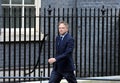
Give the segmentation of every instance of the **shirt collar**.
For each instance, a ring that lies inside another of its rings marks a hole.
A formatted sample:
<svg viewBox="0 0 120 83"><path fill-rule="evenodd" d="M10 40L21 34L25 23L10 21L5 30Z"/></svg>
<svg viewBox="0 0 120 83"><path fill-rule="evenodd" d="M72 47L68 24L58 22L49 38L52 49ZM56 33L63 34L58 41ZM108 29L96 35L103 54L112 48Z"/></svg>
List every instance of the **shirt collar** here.
<svg viewBox="0 0 120 83"><path fill-rule="evenodd" d="M62 40L68 32L67 32L64 34L59 36L62 37Z"/></svg>

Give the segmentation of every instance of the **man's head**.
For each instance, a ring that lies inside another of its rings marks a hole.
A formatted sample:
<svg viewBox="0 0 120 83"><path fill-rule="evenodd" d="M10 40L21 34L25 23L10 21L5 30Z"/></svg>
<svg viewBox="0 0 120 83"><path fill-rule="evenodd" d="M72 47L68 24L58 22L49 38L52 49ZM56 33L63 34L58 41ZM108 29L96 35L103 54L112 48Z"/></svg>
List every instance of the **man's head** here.
<svg viewBox="0 0 120 83"><path fill-rule="evenodd" d="M66 22L62 21L60 21L58 26L59 30L59 34L62 35L64 35L67 31L68 33L68 24Z"/></svg>

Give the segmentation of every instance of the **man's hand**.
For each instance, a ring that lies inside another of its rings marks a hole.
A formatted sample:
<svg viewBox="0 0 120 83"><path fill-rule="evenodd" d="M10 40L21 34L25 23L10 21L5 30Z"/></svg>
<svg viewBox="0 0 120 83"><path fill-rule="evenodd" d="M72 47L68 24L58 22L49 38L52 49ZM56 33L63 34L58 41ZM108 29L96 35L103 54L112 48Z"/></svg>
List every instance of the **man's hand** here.
<svg viewBox="0 0 120 83"><path fill-rule="evenodd" d="M49 61L48 62L51 64L52 64L57 61L56 60L55 58L51 58L47 60Z"/></svg>

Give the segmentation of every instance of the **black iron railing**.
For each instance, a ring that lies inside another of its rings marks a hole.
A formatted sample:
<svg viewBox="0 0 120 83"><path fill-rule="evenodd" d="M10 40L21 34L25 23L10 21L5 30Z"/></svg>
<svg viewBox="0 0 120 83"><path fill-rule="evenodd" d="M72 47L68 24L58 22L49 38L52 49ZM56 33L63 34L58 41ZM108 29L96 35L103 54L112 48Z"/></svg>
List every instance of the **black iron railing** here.
<svg viewBox="0 0 120 83"><path fill-rule="evenodd" d="M1 16L3 26L0 31L0 55L1 53L0 66L0 82L18 82L25 81L38 80L42 80L49 79L50 74L53 65L51 65L47 62L49 57L54 57L55 55L55 37L57 36L58 32L58 23L60 20L64 20L68 22L69 24L69 33L74 37L75 41L75 46L73 55L76 69L75 71L76 75L76 77L87 77L106 76L119 75L120 73L120 66L119 68L120 63L120 59L119 55L120 49L120 25L119 27L120 21L120 9L116 9L100 8L96 9L86 8L77 9L79 8L73 9L67 8L57 8L59 9L49 7L49 9L45 8L44 9L40 9L40 13L37 17L35 12L34 14L32 11L36 11L35 9L27 8L24 9L24 16L21 15L23 9L19 8L3 8L3 16ZM48 34L47 38L46 34ZM73 12L75 11L76 13Z"/></svg>

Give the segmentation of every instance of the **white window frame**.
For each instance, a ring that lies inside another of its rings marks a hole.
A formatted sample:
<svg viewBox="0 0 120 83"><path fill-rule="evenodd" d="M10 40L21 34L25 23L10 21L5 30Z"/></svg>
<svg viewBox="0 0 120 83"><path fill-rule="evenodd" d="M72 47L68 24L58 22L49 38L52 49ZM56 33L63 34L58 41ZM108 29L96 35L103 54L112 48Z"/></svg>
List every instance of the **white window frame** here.
<svg viewBox="0 0 120 83"><path fill-rule="evenodd" d="M10 2L9 4L2 4L2 6L10 6L8 7L17 6L21 6L22 8L22 16L24 16L24 7L29 6L31 7L32 6L36 8L36 16L38 17L40 12L39 9L40 7L41 9L41 0L35 0L34 4L33 5L31 4L26 4L28 5L24 4L24 0L22 0L22 4L11 4L11 1L12 0L9 0ZM39 37L38 38L37 36L39 36L39 18L36 18L36 22L34 23L36 23L36 38L38 41ZM21 35L21 40L25 41L24 40L24 18L22 18L22 22ZM1 41L3 41L5 39L3 38L4 36L4 28L1 28L0 42ZM9 41L9 30L7 27L5 30L6 34L5 32L6 39L5 40L8 41ZM29 30L30 28L27 28L26 26L26 41L29 40ZM19 28L16 28L16 41L19 41ZM14 41L14 30L15 29L11 28L11 41ZM31 41L32 40L34 39L34 28L31 28ZM42 37L41 38L42 40L44 35L42 34L41 34Z"/></svg>

